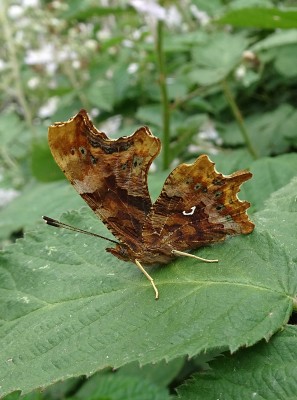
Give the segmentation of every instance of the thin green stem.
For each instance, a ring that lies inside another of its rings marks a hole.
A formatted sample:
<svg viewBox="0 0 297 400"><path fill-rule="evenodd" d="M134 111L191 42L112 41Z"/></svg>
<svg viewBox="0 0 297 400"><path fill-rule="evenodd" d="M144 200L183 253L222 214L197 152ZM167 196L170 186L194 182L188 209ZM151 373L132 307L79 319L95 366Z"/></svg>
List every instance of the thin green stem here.
<svg viewBox="0 0 297 400"><path fill-rule="evenodd" d="M168 94L167 90L166 79L165 60L163 48L163 29L164 25L163 21L158 21L157 27L156 48L157 61L159 74L159 82L161 94L162 115L163 135L163 168L164 170L169 167L170 159L170 147L169 149L170 141L170 108L168 98Z"/></svg>
<svg viewBox="0 0 297 400"><path fill-rule="evenodd" d="M71 84L74 89L76 94L80 101L83 108L88 109L89 109L89 103L87 98L84 93L71 65L68 63L64 63L62 67L63 71L68 78Z"/></svg>
<svg viewBox="0 0 297 400"><path fill-rule="evenodd" d="M196 97L201 96L211 89L212 86L216 86L214 85L208 85L210 86L199 87L188 93L188 94L181 98L176 98L172 104L170 105L170 109L173 110L181 106L185 103L186 103L190 100Z"/></svg>
<svg viewBox="0 0 297 400"><path fill-rule="evenodd" d="M24 92L19 65L19 62L15 45L13 38L13 33L11 29L11 22L7 18L6 5L6 1L2 0L0 3L0 20L3 31L6 44L9 61L13 78L15 85L16 96L21 107L23 111L25 120L27 124L33 135L35 135L35 127L34 129L32 114Z"/></svg>
<svg viewBox="0 0 297 400"><path fill-rule="evenodd" d="M248 150L253 158L256 159L258 158L258 154L251 141L248 133L245 126L243 118L231 91L231 90L227 81L225 78L222 82L223 91L235 118L239 127L240 131L242 134L243 138Z"/></svg>
<svg viewBox="0 0 297 400"><path fill-rule="evenodd" d="M297 297L294 297L293 302L293 311L297 312Z"/></svg>

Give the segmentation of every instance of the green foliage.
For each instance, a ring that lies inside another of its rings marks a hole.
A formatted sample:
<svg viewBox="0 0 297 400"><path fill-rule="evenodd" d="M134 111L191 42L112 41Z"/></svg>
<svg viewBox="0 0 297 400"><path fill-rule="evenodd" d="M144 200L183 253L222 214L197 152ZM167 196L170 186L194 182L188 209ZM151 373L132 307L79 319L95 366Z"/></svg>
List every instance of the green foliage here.
<svg viewBox="0 0 297 400"><path fill-rule="evenodd" d="M279 212L278 235L263 214L272 213L276 206L274 197L266 203L265 209L254 217L258 228L251 236L233 238L225 244L199 251L199 255L210 258L216 255L220 261L216 267L186 259L180 259L164 268L152 271L162 297L156 303L149 282L131 265L115 260L110 264L110 256L104 252L105 243L98 240L94 249L94 239L69 232L52 231L46 226L37 232L27 233L24 239L9 247L1 256L2 305L1 318L4 322L1 328L1 358L7 361L0 375L1 386L4 393L19 389L26 391L49 384L66 376L88 375L108 366L118 367L136 360L142 364L170 359L184 355L191 356L216 349L229 349L233 351L242 346L250 346L263 338L269 339L271 335L287 322L292 310L297 283L296 268L286 242L286 219L291 220L292 227L288 233L295 231L297 222L292 217L295 211L291 201L297 197L296 184L289 184L281 196L282 206ZM83 208L80 214L72 213L62 219L70 224L108 235L87 208Z"/></svg>
<svg viewBox="0 0 297 400"><path fill-rule="evenodd" d="M255 27L265 29L276 29L274 28L288 29L297 28L297 10L283 10L275 8L264 8L258 7L256 8L242 8L238 10L233 10L226 14L221 18L217 21L223 24L229 24L233 26L240 27Z"/></svg>
<svg viewBox="0 0 297 400"><path fill-rule="evenodd" d="M297 374L295 341L297 332L296 327L288 326L284 330L273 337L269 343L262 342L250 349L239 351L236 355L222 357L211 363L211 370L196 375L178 390L179 394L178 398L182 400L216 400L218 397L218 393L223 393L225 399L244 399L253 398L274 400L285 399L295 399L297 388L296 374Z"/></svg>
<svg viewBox="0 0 297 400"><path fill-rule="evenodd" d="M159 1L154 9L149 1L145 13L128 1L115 1L104 7L91 1L51 2L40 0L36 6L11 4L4 0L0 4L0 68L2 76L0 98L0 237L3 249L0 254L0 396L10 400L106 399L231 399L248 398L293 399L296 392L296 328L286 324L297 309L296 264L297 133L296 86L297 23L296 10L289 1L255 0L212 1L194 0L177 2ZM199 154L208 153L219 171L228 174L248 167L254 178L242 186L239 197L251 202L249 213L257 228L250 236L231 238L224 243L199 250L197 254L206 258L219 258L219 264L211 265L181 258L162 268L149 269L160 291L160 298L156 303L151 285L133 264L120 261L104 251L107 244L101 240L45 226L40 216L48 215L84 229L107 236L111 235L66 181L52 159L47 143L46 131L50 123L67 120L81 108L87 109L98 127L112 137L128 135L145 123L162 139L163 151L154 164L149 183L152 198L156 199L170 170L180 162L192 162ZM9 202L10 193L18 194L17 198Z"/></svg>

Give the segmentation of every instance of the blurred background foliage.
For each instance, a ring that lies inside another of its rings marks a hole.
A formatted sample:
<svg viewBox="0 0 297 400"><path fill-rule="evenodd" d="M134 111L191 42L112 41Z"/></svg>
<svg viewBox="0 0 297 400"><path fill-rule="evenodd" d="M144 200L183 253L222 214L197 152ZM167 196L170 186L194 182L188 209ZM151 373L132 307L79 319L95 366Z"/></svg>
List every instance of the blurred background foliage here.
<svg viewBox="0 0 297 400"><path fill-rule="evenodd" d="M128 134L141 125L146 124L163 140L163 153L156 166L160 170L195 157L201 153L217 154L232 149L244 148L246 157L256 158L281 154L296 149L296 132L297 30L297 12L292 1L205 1L201 0L167 1L79 1L66 2L33 0L11 1L3 0L1 4L1 41L4 45L0 48L1 96L0 132L1 138L1 188L20 191L31 181L48 182L62 177L53 164L47 145L47 126L53 122L67 120L81 108L86 108L99 128L112 136Z"/></svg>
<svg viewBox="0 0 297 400"><path fill-rule="evenodd" d="M57 216L61 211L81 206L82 202L71 190L52 159L47 143L47 127L54 122L67 120L82 108L87 109L96 126L113 138L130 134L141 125L148 125L154 134L161 138L163 146L162 154L153 165L154 180L163 183L164 171L184 161L191 162L200 154L207 153L225 173L252 166L253 161L266 158L272 161L267 168L274 173L276 165L278 173L276 186L281 187L296 174L297 124L296 98L297 82L297 1L247 0L171 0L74 0L67 2L56 0L2 0L0 6L0 67L1 79L0 108L0 237L4 244L21 235L23 230L34 227L42 214Z"/></svg>

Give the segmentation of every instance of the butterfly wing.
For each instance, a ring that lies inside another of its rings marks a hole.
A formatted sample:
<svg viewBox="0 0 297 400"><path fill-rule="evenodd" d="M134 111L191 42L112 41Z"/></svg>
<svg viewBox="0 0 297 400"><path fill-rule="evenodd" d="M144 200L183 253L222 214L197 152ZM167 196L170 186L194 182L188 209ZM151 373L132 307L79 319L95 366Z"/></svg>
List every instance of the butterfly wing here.
<svg viewBox="0 0 297 400"><path fill-rule="evenodd" d="M160 151L160 140L152 135L148 127L143 127L137 130L133 135L115 140L109 139L106 135L95 128L85 111L81 110L76 116L64 123L57 123L49 127L49 143L51 151L55 160L70 182L95 213L107 226L116 237L133 248L136 240L138 241L141 236L142 228L145 218L152 205L147 186L147 176L148 170L153 160Z"/></svg>
<svg viewBox="0 0 297 400"><path fill-rule="evenodd" d="M145 221L143 232L143 241L148 249L157 248L169 253L173 249L184 251L193 249L225 239L227 235L244 234L250 233L253 229L254 225L247 216L246 211L250 204L246 201L240 201L237 196L241 184L253 176L249 171L239 171L228 176L224 176L215 170L214 165L206 155L202 155L192 165L180 164L167 178L160 195L152 207Z"/></svg>

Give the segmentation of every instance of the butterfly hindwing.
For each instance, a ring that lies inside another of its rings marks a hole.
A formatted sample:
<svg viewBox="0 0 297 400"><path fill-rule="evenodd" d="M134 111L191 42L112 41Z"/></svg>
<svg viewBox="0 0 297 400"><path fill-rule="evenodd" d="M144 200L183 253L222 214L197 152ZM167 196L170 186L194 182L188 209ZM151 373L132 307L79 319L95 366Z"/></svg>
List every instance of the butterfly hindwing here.
<svg viewBox="0 0 297 400"><path fill-rule="evenodd" d="M222 240L228 235L244 233L249 233L253 230L254 225L247 216L246 211L250 204L246 201L240 201L237 196L241 184L253 175L247 171L239 171L226 177L215 170L214 165L206 155L202 155L192 165L182 164L175 168L165 181L161 194L154 204L146 219L143 229L143 241L147 247L167 247L182 251L193 249Z"/></svg>

